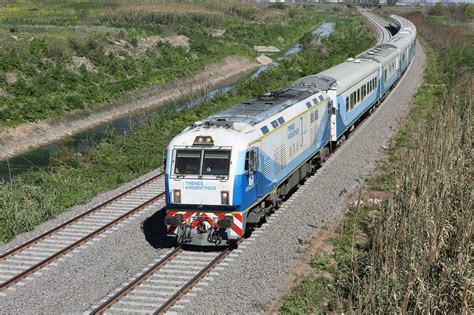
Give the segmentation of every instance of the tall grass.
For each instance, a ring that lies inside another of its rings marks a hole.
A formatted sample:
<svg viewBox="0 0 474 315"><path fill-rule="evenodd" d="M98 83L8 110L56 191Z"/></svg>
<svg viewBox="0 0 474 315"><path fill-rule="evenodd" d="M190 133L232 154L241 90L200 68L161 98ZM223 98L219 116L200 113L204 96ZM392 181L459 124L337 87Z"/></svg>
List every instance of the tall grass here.
<svg viewBox="0 0 474 315"><path fill-rule="evenodd" d="M399 175L397 179L393 198L379 209L380 212L373 221L373 230L369 232L368 254L357 255L357 250L353 254L351 282L344 284L349 294L349 308L365 313L405 313L410 312L433 313L468 313L472 302L472 241L474 234L472 192L473 175L472 164L473 151L472 146L472 78L465 76L445 98L442 104L433 104L434 114L429 124L420 126L413 145L397 154Z"/></svg>
<svg viewBox="0 0 474 315"><path fill-rule="evenodd" d="M389 152L390 157L383 166L384 173L381 183L393 196L378 209L367 229L360 227L368 241L354 238L352 259L340 263L346 274L338 278L338 285L347 310L363 313L447 313L468 314L472 308L473 293L472 241L474 236L473 205L473 136L472 132L473 114L472 102L474 61L472 32L455 23L447 28L444 20L416 13L409 16L416 24L418 30L427 45L428 59L428 69L425 75L425 83L418 91L413 102L411 113ZM375 181L374 188L381 182Z"/></svg>
<svg viewBox="0 0 474 315"><path fill-rule="evenodd" d="M474 61L474 47L472 30L451 19L429 16L417 11L407 15L416 25L427 55L427 68L425 72L424 83L413 98L409 114L404 120L385 157L381 162L377 176L369 181L367 196L386 196L387 200L380 205L364 204L350 209L337 236L329 241L335 248L326 260L331 261L330 266L316 268L325 271L326 275L309 276L287 297L281 309L285 313L325 313L329 312L366 314L429 313L469 314L473 306L473 285L472 242L474 238L473 201L473 108L472 104Z"/></svg>
<svg viewBox="0 0 474 315"><path fill-rule="evenodd" d="M199 25L205 27L222 27L225 20L222 15L213 13L199 12L171 12L159 11L137 10L110 10L102 18L103 22L113 25L123 25L125 24L142 26L155 24L171 26L188 25Z"/></svg>

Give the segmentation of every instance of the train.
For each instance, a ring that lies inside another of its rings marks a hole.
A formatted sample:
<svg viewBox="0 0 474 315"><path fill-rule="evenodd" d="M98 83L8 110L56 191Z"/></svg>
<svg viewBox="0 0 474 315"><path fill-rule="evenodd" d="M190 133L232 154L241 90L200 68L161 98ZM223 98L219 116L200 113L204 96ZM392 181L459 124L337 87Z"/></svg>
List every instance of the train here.
<svg viewBox="0 0 474 315"><path fill-rule="evenodd" d="M286 87L266 93L254 99L237 104L203 120L194 122L175 137L169 144L164 155L166 202L165 222L168 235L175 237L177 243L201 246L227 246L242 238L281 204L283 200L322 165L332 151L344 141L364 115L373 112L411 63L415 52L416 28L410 21L398 16L390 16L400 29L388 42L380 44L323 72L301 78Z"/></svg>

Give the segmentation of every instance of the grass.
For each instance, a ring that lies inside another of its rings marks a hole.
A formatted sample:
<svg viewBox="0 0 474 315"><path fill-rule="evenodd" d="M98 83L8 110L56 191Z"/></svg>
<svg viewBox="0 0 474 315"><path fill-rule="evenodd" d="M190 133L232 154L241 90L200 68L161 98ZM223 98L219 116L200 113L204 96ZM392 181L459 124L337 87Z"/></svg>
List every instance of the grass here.
<svg viewBox="0 0 474 315"><path fill-rule="evenodd" d="M198 106L176 113L170 110L153 116L147 121L123 135L110 135L95 148L79 156L66 149L51 158L51 167L45 170L32 170L17 176L9 183L0 183L0 238L5 242L11 240L15 235L30 230L40 223L52 218L76 204L88 201L100 191L114 187L161 166L163 150L172 138L189 124L251 97L285 85L302 76L315 73L357 54L370 46L374 40L360 16L351 11L343 12L329 11L326 20L337 20L336 29L330 37L322 41L322 45L316 47L308 45L298 54L274 67L255 79L243 79L230 94L223 94Z"/></svg>
<svg viewBox="0 0 474 315"><path fill-rule="evenodd" d="M0 7L0 88L2 92L0 98L0 127L13 126L26 122L32 122L52 117L61 117L73 111L90 111L107 102L117 99L127 92L183 77L203 68L207 64L221 60L230 55L241 55L255 57L254 45L273 45L284 49L323 20L324 12L315 8L294 7L277 10L254 4L238 5L234 2L198 1L187 3L164 1L153 2L145 1L88 1L48 1L38 3L34 1L7 2ZM167 37L177 35L186 36L189 40L189 47L176 46L166 43L156 43L145 49L140 43L151 36ZM94 67L95 71L73 64L74 57L85 57ZM16 78L15 83L7 78L12 76Z"/></svg>
<svg viewBox="0 0 474 315"><path fill-rule="evenodd" d="M314 257L312 266L330 271L330 277L307 277L288 297L281 309L282 313L324 313L328 312L387 313L448 313L467 314L472 307L472 252L473 222L472 185L473 181L472 162L472 121L473 55L470 51L473 46L473 34L466 27L459 28L459 21L447 24L445 19L453 19L449 14L441 18L419 12L404 12L414 22L421 36L428 57L424 83L418 90L412 102L411 109L379 166L379 175L368 183L369 192L384 190L391 196L383 204L351 208L346 217L341 233L330 241L334 246L334 251L328 258ZM328 302L312 302L318 296L323 296ZM293 296L298 292L302 295L296 301Z"/></svg>

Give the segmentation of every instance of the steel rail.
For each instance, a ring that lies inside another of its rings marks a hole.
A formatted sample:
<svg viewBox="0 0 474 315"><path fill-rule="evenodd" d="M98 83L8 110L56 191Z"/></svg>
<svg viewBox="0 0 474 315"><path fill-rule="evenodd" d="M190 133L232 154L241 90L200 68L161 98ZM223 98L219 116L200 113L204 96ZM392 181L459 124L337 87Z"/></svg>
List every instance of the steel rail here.
<svg viewBox="0 0 474 315"><path fill-rule="evenodd" d="M200 271L190 280L177 292L170 298L157 310L152 314L163 314L173 306L177 302L187 293L191 290L194 285L196 284L203 278L227 256L233 249L233 247L227 247L216 257L204 268ZM238 243L240 243L242 239L239 240Z"/></svg>
<svg viewBox="0 0 474 315"><path fill-rule="evenodd" d="M134 289L142 283L152 275L158 270L165 264L170 261L182 251L182 247L177 247L145 272L122 289L109 299L100 305L90 313L93 314L103 314L103 312L118 301L128 293Z"/></svg>
<svg viewBox="0 0 474 315"><path fill-rule="evenodd" d="M72 223L73 223L106 206L143 186L156 179L164 175L164 171L127 190L119 194L108 200L97 205L83 213L51 229L28 241L20 245L5 253L0 256L0 261L1 261L11 256L20 251L22 251L27 248L50 235Z"/></svg>
<svg viewBox="0 0 474 315"><path fill-rule="evenodd" d="M107 300L91 311L91 314L96 315L104 314L107 310L120 301L149 278L156 274L162 268L168 263L172 262L176 256L184 250L180 247L177 247L163 258L144 272L138 277ZM188 281L174 294L159 307L153 314L162 314L168 310L187 293L203 278L227 256L235 247L231 247L229 246L222 251ZM239 240L237 244L241 242Z"/></svg>
<svg viewBox="0 0 474 315"><path fill-rule="evenodd" d="M66 254L95 237L149 205L162 198L165 192L161 192L130 210L95 230L71 244L40 261L34 265L17 274L1 284L0 287L0 292L3 291L12 285L58 258ZM28 248L57 231L72 223L105 206L156 179L163 175L163 172L143 182L105 202L68 221L14 249L2 256L2 260Z"/></svg>

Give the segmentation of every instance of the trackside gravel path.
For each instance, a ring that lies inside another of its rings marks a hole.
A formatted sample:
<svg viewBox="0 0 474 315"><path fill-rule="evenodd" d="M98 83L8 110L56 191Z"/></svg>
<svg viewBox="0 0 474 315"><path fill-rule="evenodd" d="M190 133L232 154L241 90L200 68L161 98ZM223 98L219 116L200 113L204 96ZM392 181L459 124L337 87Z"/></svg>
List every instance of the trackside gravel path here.
<svg viewBox="0 0 474 315"><path fill-rule="evenodd" d="M357 188L363 180L374 172L376 162L382 155L382 146L386 145L396 130L399 120L408 108L410 101L421 81L425 65L425 55L421 46L417 44L417 50L413 64L397 88L372 117L368 118L349 139L305 185L290 198L291 202L276 217L270 218L271 223L262 231L257 232L257 236L244 241L245 248L236 254L233 259L205 289L199 291L183 309L183 313L238 313L263 312L273 299L300 258L312 236L330 219L343 214L345 208L343 202L347 194Z"/></svg>

